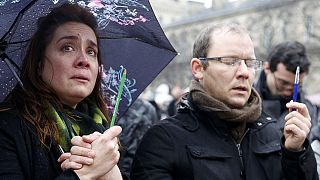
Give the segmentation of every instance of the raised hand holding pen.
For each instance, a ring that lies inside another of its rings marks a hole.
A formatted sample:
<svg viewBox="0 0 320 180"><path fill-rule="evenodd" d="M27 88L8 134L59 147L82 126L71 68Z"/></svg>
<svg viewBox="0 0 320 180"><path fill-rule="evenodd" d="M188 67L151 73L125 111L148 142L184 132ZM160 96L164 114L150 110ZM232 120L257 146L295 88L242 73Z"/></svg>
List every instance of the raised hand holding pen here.
<svg viewBox="0 0 320 180"><path fill-rule="evenodd" d="M287 108L291 109L295 109L295 111L292 111L288 113L285 117L284 134L285 140L285 144L286 149L293 151L302 151L304 147L303 146L306 138L307 138L310 131L311 125L311 119L306 105L302 103L297 102L293 102L293 100L286 104Z"/></svg>
<svg viewBox="0 0 320 180"><path fill-rule="evenodd" d="M300 68L298 65L296 71L295 75L294 88L292 101L286 104L286 107L289 108L289 113L285 118L284 135L286 140L285 142L285 146L288 150L295 151L302 151L304 147L303 146L304 143L310 131L311 125L311 119L307 108L305 104L296 102L298 93L299 81ZM295 111L290 111L293 110Z"/></svg>
<svg viewBox="0 0 320 180"><path fill-rule="evenodd" d="M285 146L288 150L295 151L302 151L303 149L303 145L306 138L307 138L310 131L311 125L311 120L308 109L306 105L302 103L298 103L297 101L299 82L300 67L298 65L296 71L296 72L294 80L294 85L292 99L286 106L289 108L290 112L285 118L284 132L284 136L286 140L285 142ZM290 111L293 110L295 111Z"/></svg>

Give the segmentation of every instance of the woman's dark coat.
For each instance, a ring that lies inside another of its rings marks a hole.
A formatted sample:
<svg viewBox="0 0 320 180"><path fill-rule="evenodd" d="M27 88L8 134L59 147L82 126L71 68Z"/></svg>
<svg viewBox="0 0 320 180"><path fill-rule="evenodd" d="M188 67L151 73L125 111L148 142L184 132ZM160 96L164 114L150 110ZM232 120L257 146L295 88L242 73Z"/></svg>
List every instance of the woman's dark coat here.
<svg viewBox="0 0 320 180"><path fill-rule="evenodd" d="M17 111L11 110L1 110L0 113L0 179L10 179L15 180L24 179L31 180L70 179L79 179L77 175L71 170L61 172L60 165L57 161L58 157L62 154L58 151L58 147L53 145L50 149L50 151L42 146L33 128L28 124L19 116Z"/></svg>
<svg viewBox="0 0 320 180"><path fill-rule="evenodd" d="M290 152L284 149L281 140L282 136L276 126L275 120L263 115L255 122L248 125L249 129L242 140L240 145L236 144L230 134L225 122L220 120L213 114L209 115L202 111L190 107L187 101L179 110L177 115L172 118L162 120L159 124L152 127L145 135L136 153L132 168L131 177L132 180L168 180L172 179L179 180L244 180L280 180L284 179L291 180L309 180L318 179L315 158L308 141L305 144L305 151L301 152Z"/></svg>

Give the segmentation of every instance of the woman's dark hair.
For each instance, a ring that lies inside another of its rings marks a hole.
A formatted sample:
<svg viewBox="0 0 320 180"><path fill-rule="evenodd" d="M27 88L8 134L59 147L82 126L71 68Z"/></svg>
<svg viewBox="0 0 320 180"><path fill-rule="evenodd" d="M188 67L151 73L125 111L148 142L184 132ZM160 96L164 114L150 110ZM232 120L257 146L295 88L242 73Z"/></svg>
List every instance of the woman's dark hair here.
<svg viewBox="0 0 320 180"><path fill-rule="evenodd" d="M45 142L48 140L58 140L59 133L55 124L55 120L46 113L50 105L51 104L63 111L62 105L54 90L44 82L40 76L44 65L44 61L45 51L48 45L52 40L56 29L62 25L69 22L76 22L85 24L93 30L97 36L96 27L97 29L97 23L94 15L85 9L75 4L67 3L53 9L48 15L38 19L38 27L30 42L23 61L20 77L24 85L24 90L18 86L10 93L6 100L13 104L26 120L33 125L36 129L37 134L42 144L47 147L51 145ZM93 92L84 100L94 101L109 121L108 112L106 105L102 97L100 88L101 78L99 73ZM98 64L101 65L101 58L100 51L98 51Z"/></svg>

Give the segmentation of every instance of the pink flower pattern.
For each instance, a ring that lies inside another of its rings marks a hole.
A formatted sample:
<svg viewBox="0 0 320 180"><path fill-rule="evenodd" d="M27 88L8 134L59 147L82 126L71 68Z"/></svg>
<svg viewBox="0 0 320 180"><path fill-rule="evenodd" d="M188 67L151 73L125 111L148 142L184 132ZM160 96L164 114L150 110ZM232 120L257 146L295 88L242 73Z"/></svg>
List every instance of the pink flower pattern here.
<svg viewBox="0 0 320 180"><path fill-rule="evenodd" d="M89 8L94 15L96 16L100 30L106 28L110 21L114 22L120 25L127 26L132 26L140 22L140 23L144 23L148 21L149 20L139 13L137 9L143 10L145 11L149 11L149 9L144 5L136 0L77 0L79 1L72 0L68 0L71 2L75 2L79 4L81 6ZM60 1L58 0L51 0L54 1Z"/></svg>
<svg viewBox="0 0 320 180"><path fill-rule="evenodd" d="M91 0L91 1L88 5L88 7L93 8L94 7L99 8L103 8L104 6L101 2L101 0Z"/></svg>
<svg viewBox="0 0 320 180"><path fill-rule="evenodd" d="M98 23L100 29L104 29L108 25L110 21L117 23L124 26L132 26L139 22L144 23L149 20L146 18L137 11L137 9L142 9L146 11L150 10L143 4L137 1L140 0L67 0L72 3L76 3L84 7L89 8L92 13L96 16ZM0 0L0 6L4 6L9 3L13 4L15 3L19 3L23 0ZM56 4L61 0L51 0L52 4Z"/></svg>

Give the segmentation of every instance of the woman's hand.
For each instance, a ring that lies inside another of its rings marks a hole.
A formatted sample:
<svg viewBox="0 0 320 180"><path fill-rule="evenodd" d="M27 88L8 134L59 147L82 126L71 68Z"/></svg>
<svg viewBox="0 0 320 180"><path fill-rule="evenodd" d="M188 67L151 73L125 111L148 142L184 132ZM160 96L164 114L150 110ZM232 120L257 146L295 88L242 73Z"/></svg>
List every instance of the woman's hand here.
<svg viewBox="0 0 320 180"><path fill-rule="evenodd" d="M114 126L103 133L94 133L90 135L81 137L74 137L72 140L72 144L74 145L71 149L70 153L65 153L61 155L58 161L62 162L61 166L63 170L64 169L74 169L78 176L84 178L95 178L108 176L117 177L121 176L120 172L116 165L118 161L120 156L117 136L121 133L122 129L118 126Z"/></svg>
<svg viewBox="0 0 320 180"><path fill-rule="evenodd" d="M95 153L91 148L91 143L101 135L101 133L97 132L92 133L94 134L87 135L80 137L81 136L76 136L72 138L71 143L73 145L70 151L70 153L64 153L59 157L58 162L62 162L60 167L64 170L69 169L74 169L74 170L82 168L83 164L89 165L93 163L93 158L95 157Z"/></svg>
<svg viewBox="0 0 320 180"><path fill-rule="evenodd" d="M101 177L98 178L98 180L122 180L122 176L120 171L117 165L115 165L109 172Z"/></svg>
<svg viewBox="0 0 320 180"><path fill-rule="evenodd" d="M120 157L120 155L117 136L121 133L122 129L118 126L115 126L108 129L95 140L91 143L92 149L95 153L94 162L90 165L85 165L80 169L75 171L80 178L85 178L83 179L90 178L98 178L103 176L106 174L116 166Z"/></svg>

